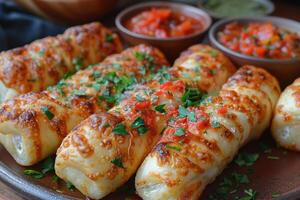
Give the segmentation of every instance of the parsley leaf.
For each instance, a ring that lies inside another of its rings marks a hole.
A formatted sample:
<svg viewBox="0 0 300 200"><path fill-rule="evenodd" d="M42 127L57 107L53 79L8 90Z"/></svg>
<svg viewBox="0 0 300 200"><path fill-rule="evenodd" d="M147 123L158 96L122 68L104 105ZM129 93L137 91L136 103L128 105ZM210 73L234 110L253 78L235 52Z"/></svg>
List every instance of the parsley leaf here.
<svg viewBox="0 0 300 200"><path fill-rule="evenodd" d="M24 174L28 176L30 176L36 179L40 179L45 177L45 175L41 172L34 170L33 170L27 169L29 170L24 170Z"/></svg>
<svg viewBox="0 0 300 200"><path fill-rule="evenodd" d="M117 135L128 135L129 134L126 130L126 128L124 124L120 123L116 125L112 130L113 133Z"/></svg>
<svg viewBox="0 0 300 200"><path fill-rule="evenodd" d="M191 112L186 109L185 107L181 106L180 106L178 110L179 114L179 117L187 117L190 121L195 122L196 120L195 112L191 111Z"/></svg>
<svg viewBox="0 0 300 200"><path fill-rule="evenodd" d="M257 192L252 189L246 189L248 190L244 190L244 192L246 195L245 196L240 198L239 200L255 200L257 195Z"/></svg>
<svg viewBox="0 0 300 200"><path fill-rule="evenodd" d="M177 146L172 146L168 144L167 143L166 148L169 149L177 151L181 151L181 148Z"/></svg>
<svg viewBox="0 0 300 200"><path fill-rule="evenodd" d="M66 183L66 187L70 190L73 191L75 188L73 184L71 182L67 181Z"/></svg>
<svg viewBox="0 0 300 200"><path fill-rule="evenodd" d="M137 128L145 125L144 121L141 117L137 117L133 123L131 124L131 128Z"/></svg>
<svg viewBox="0 0 300 200"><path fill-rule="evenodd" d="M234 161L237 165L241 167L246 166L252 166L259 157L259 154L243 153L239 153L235 160Z"/></svg>
<svg viewBox="0 0 300 200"><path fill-rule="evenodd" d="M147 129L149 128L145 127L145 123L143 119L141 117L137 117L133 123L131 124L131 128L137 129L137 130L139 134L143 134L147 132L149 130Z"/></svg>
<svg viewBox="0 0 300 200"><path fill-rule="evenodd" d="M141 135L147 132L148 130L148 128L144 126L142 127L140 127L137 129L139 134Z"/></svg>
<svg viewBox="0 0 300 200"><path fill-rule="evenodd" d="M115 165L116 165L116 166L121 168L125 168L123 165L122 158L121 157L117 157L115 158L110 162Z"/></svg>
<svg viewBox="0 0 300 200"><path fill-rule="evenodd" d="M220 128L221 126L220 122L216 121L218 120L213 120L211 123L212 127L215 128Z"/></svg>
<svg viewBox="0 0 300 200"><path fill-rule="evenodd" d="M47 158L47 160L46 158L42 164L42 173L46 174L46 173L50 172L54 172L54 165L55 161L54 157L51 156Z"/></svg>
<svg viewBox="0 0 300 200"><path fill-rule="evenodd" d="M41 109L42 112L46 115L49 120L52 120L54 118L54 114L50 111L49 112L49 108L45 106L44 105Z"/></svg>
<svg viewBox="0 0 300 200"><path fill-rule="evenodd" d="M112 43L114 39L112 34L106 34L105 39L106 42L111 43Z"/></svg>
<svg viewBox="0 0 300 200"><path fill-rule="evenodd" d="M155 109L154 107L155 111L162 113L165 113L166 112L165 108L164 108L166 104L162 104L155 106Z"/></svg>
<svg viewBox="0 0 300 200"><path fill-rule="evenodd" d="M83 64L83 59L81 57L77 57L73 59L72 62L72 63L75 67L76 71L78 71L82 68Z"/></svg>
<svg viewBox="0 0 300 200"><path fill-rule="evenodd" d="M183 136L185 133L184 129L180 127L178 128L176 128L176 130L174 134L172 135L177 136Z"/></svg>

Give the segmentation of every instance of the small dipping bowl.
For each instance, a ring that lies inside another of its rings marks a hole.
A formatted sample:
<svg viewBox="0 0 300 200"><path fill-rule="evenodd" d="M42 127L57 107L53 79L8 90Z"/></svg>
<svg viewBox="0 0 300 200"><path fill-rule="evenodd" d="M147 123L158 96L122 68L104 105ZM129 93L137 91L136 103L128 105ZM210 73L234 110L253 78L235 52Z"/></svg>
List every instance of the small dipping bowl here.
<svg viewBox="0 0 300 200"><path fill-rule="evenodd" d="M179 56L180 52L186 49L190 46L194 44L199 43L210 26L212 22L211 18L206 12L201 9L187 5L178 3L168 2L161 2L151 2L141 3L130 7L124 10L116 17L115 22L117 28L124 40L130 45L137 45L143 43L155 46L156 47L163 51L170 61L172 61ZM129 19L146 10L152 9L150 8L168 8L175 12L184 14L184 15L192 17L202 22L202 29L191 34L185 36L164 38L160 38L139 34L131 31L125 26L125 22Z"/></svg>
<svg viewBox="0 0 300 200"><path fill-rule="evenodd" d="M232 22L236 22L244 24L254 22L270 22L275 25L283 29L300 34L300 23L295 21L283 18L277 17L261 17L259 18L251 17L243 18L236 18L226 19L219 21L212 26L209 32L209 38L210 42L213 46L221 51L230 58L233 62L239 66L248 65L252 65L266 69L268 71L276 77L280 83L281 87L284 87L292 83L296 78L300 77L300 58L284 59L277 59L261 58L245 55L234 51L226 47L218 41L217 35L219 31L223 30L226 25Z"/></svg>

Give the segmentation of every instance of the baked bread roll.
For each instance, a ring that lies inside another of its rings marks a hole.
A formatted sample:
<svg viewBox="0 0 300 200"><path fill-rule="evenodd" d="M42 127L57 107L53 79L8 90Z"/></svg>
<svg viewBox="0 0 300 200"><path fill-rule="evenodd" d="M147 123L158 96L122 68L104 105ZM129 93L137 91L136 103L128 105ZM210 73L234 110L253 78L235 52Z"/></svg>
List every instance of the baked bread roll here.
<svg viewBox="0 0 300 200"><path fill-rule="evenodd" d="M0 141L18 163L25 166L32 165L52 154L55 153L62 140L71 130L78 123L92 114L99 111L104 111L114 105L117 100L122 98L122 93L132 85L136 83L142 82L153 73L157 72L162 66L168 64L163 54L158 49L148 46L141 45L127 49L119 54L112 55L108 57L101 63L78 72L70 78L61 81L55 86L50 88L46 91L35 93L30 93L16 97L2 104L0 108Z"/></svg>
<svg viewBox="0 0 300 200"><path fill-rule="evenodd" d="M287 87L283 92L280 97L276 107L274 116L272 124L272 134L277 143L281 146L287 149L296 151L300 151L300 77L294 81L294 83Z"/></svg>
<svg viewBox="0 0 300 200"><path fill-rule="evenodd" d="M244 66L237 71L222 88L219 96L211 97L198 106L193 106L186 108L181 107L173 114L173 118L168 122L168 126L163 133L163 135L152 151L145 159L139 168L136 175L135 182L136 190L139 196L146 200L156 199L154 200L199 199L204 188L216 178L233 158L241 147L251 140L259 138L264 130L269 125L273 110L280 93L280 89L277 80L264 70L250 66Z"/></svg>
<svg viewBox="0 0 300 200"><path fill-rule="evenodd" d="M45 90L49 85L54 85L67 73L73 73L78 70L92 64L98 63L110 54L119 53L122 49L122 45L118 36L97 22L84 25L72 27L66 30L62 35L58 35L54 37L48 37L35 41L28 45L0 53L0 89L1 93L0 98L0 103L17 95L34 91L35 92Z"/></svg>
<svg viewBox="0 0 300 200"><path fill-rule="evenodd" d="M57 152L55 167L56 174L65 181L69 181L85 195L94 199L99 199L114 191L128 180L136 171L138 167L159 139L163 130L167 124L168 119L172 116L172 111L176 111L179 105L184 104L196 104L208 94L215 94L232 74L234 73L235 69L231 63L223 54L208 46L202 45L197 45L192 47L186 52L176 61L173 67L165 72L160 72L148 83L140 86L136 86L134 90L127 93L125 98L116 106L111 109L107 112L98 113L91 116L82 122L68 134Z"/></svg>

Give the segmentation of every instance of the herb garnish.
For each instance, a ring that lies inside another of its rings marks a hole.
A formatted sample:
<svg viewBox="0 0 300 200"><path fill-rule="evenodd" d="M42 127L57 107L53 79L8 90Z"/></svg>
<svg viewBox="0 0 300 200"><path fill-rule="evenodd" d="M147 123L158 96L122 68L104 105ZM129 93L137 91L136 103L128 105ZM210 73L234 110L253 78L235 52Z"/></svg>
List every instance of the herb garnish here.
<svg viewBox="0 0 300 200"><path fill-rule="evenodd" d="M66 186L69 190L73 191L75 188L73 184L69 181L66 182Z"/></svg>
<svg viewBox="0 0 300 200"><path fill-rule="evenodd" d="M167 143L166 148L169 149L177 151L181 151L181 148L177 146L172 146L168 144Z"/></svg>
<svg viewBox="0 0 300 200"><path fill-rule="evenodd" d="M196 120L195 112L191 111L188 111L185 107L181 106L180 106L178 110L179 114L179 117L184 118L182 117L187 117L190 121L195 122Z"/></svg>
<svg viewBox="0 0 300 200"><path fill-rule="evenodd" d="M40 179L45 177L45 174L41 172L35 170L27 169L29 170L24 170L24 174L28 176L30 176L36 179Z"/></svg>
<svg viewBox="0 0 300 200"><path fill-rule="evenodd" d="M206 94L198 89L196 88L191 88L187 87L185 90L185 92L182 97L181 99L183 103L183 106L187 108L187 107L192 106L198 105L206 98Z"/></svg>
<svg viewBox="0 0 300 200"><path fill-rule="evenodd" d="M46 174L50 172L54 172L54 161L55 163L54 157L48 157L48 158L44 160L42 164L42 168L41 172L39 171L30 169L24 170L24 174L28 176L30 176L36 179L40 179L45 177Z"/></svg>
<svg viewBox="0 0 300 200"><path fill-rule="evenodd" d="M137 117L133 123L131 124L131 128L136 129L137 129L137 130L139 134L143 134L147 132L148 130L146 126L145 127L145 123L144 121L141 117Z"/></svg>
<svg viewBox="0 0 300 200"><path fill-rule="evenodd" d="M221 126L220 122L219 122L215 120L214 119L211 123L212 127L215 128L220 128Z"/></svg>
<svg viewBox="0 0 300 200"><path fill-rule="evenodd" d="M178 128L176 128L176 130L174 134L172 135L177 136L183 136L185 133L184 129L180 127Z"/></svg>
<svg viewBox="0 0 300 200"><path fill-rule="evenodd" d="M234 161L237 165L241 167L246 166L252 166L259 157L259 154L253 153L254 154L248 153L239 153L235 160Z"/></svg>
<svg viewBox="0 0 300 200"><path fill-rule="evenodd" d="M209 198L211 200L227 200L229 199L229 195L235 193L240 185L241 184L245 184L249 183L249 180L247 175L245 174L234 172L232 174L224 178L222 182L219 185L215 192L210 195Z"/></svg>
<svg viewBox="0 0 300 200"><path fill-rule="evenodd" d="M165 108L164 108L166 104L162 104L155 106L155 109L154 107L155 111L162 113L165 113L166 112Z"/></svg>
<svg viewBox="0 0 300 200"><path fill-rule="evenodd" d="M246 189L248 190L244 190L244 192L246 195L245 196L240 198L239 200L255 200L256 198L257 192L252 189Z"/></svg>
<svg viewBox="0 0 300 200"><path fill-rule="evenodd" d="M105 39L106 42L112 43L114 39L112 34L106 34Z"/></svg>
<svg viewBox="0 0 300 200"><path fill-rule="evenodd" d="M117 135L128 135L129 134L126 130L126 128L124 124L120 123L116 125L112 130L113 133Z"/></svg>
<svg viewBox="0 0 300 200"><path fill-rule="evenodd" d="M44 105L41 109L42 112L46 115L49 120L52 120L54 118L54 114L50 111L49 112L49 108L45 106Z"/></svg>
<svg viewBox="0 0 300 200"><path fill-rule="evenodd" d="M77 57L73 59L72 62L72 63L75 67L76 71L82 70L81 69L83 65L83 59L81 57Z"/></svg>
<svg viewBox="0 0 300 200"><path fill-rule="evenodd" d="M120 168L125 168L123 165L122 158L121 157L117 157L115 158L110 162Z"/></svg>

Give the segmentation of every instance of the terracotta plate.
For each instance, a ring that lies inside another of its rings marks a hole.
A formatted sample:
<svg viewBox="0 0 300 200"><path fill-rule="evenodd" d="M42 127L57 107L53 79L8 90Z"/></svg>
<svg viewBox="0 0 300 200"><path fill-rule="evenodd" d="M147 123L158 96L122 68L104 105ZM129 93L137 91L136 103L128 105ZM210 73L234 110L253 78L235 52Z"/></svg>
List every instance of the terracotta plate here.
<svg viewBox="0 0 300 200"><path fill-rule="evenodd" d="M276 147L270 136L266 133L263 139L250 143L240 151L253 154L259 154L259 158L252 166L246 167L240 167L236 164L233 161L216 180L210 185L207 188L202 196L201 200L210 199L209 196L216 193L226 178L228 179L233 172L247 174L250 183L231 188L229 195L229 199L235 199L235 197L241 197L245 195L244 190L250 188L258 192L256 200L278 199L291 200L300 199L300 154L284 150ZM72 191L68 190L63 181L56 183L52 181L53 174L50 174L45 178L38 180L22 175L25 168L17 165L9 154L0 146L1 161L0 162L0 179L2 180L18 191L20 195L27 199L88 199L76 190ZM132 197L129 199L139 199L134 193L134 184L132 179L128 183L106 198L106 200L114 200L125 199L125 197ZM41 166L37 165L29 168L40 170Z"/></svg>

